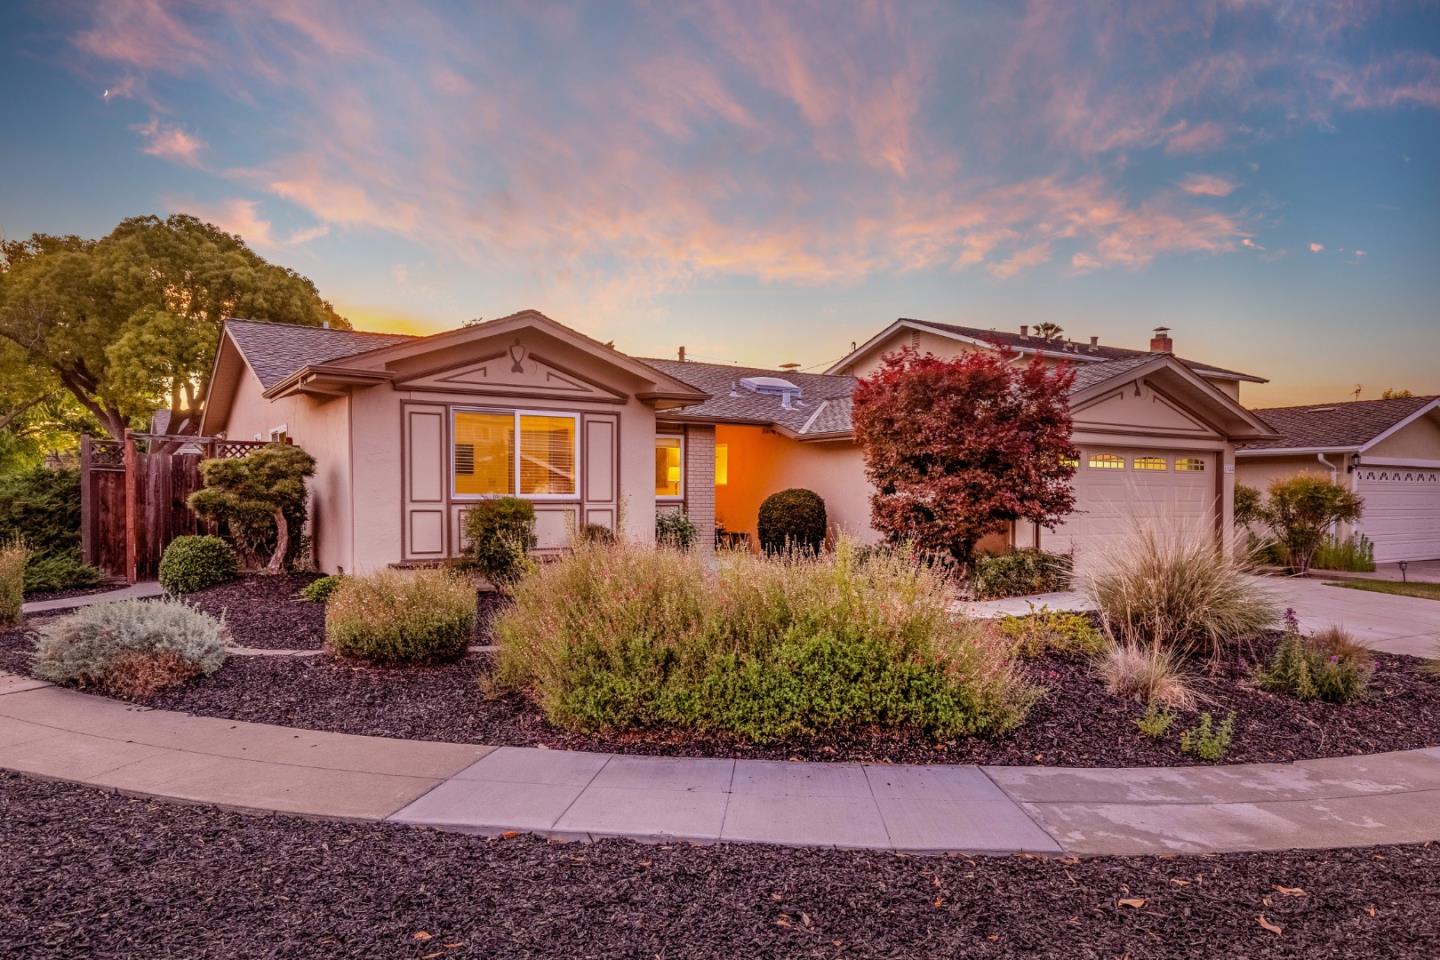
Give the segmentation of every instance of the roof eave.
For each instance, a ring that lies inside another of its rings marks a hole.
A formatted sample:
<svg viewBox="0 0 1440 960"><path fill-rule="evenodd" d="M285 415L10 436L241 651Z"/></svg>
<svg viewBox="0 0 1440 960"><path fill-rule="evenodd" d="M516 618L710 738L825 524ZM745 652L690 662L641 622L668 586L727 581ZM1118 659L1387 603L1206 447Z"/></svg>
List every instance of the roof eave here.
<svg viewBox="0 0 1440 960"><path fill-rule="evenodd" d="M339 388L339 392L352 387L366 387L390 381L395 375L387 371L370 371L341 366L320 364L304 366L261 394L266 399L275 399L295 393L316 392L331 394L337 393L335 389L326 390L325 387ZM314 385L317 389L310 389Z"/></svg>
<svg viewBox="0 0 1440 960"><path fill-rule="evenodd" d="M1357 444L1348 446L1328 447L1313 446L1278 448L1241 448L1236 450L1236 457L1254 458L1268 456L1288 456L1330 454L1350 454L1357 453L1361 450ZM1278 436L1272 439L1282 439Z"/></svg>

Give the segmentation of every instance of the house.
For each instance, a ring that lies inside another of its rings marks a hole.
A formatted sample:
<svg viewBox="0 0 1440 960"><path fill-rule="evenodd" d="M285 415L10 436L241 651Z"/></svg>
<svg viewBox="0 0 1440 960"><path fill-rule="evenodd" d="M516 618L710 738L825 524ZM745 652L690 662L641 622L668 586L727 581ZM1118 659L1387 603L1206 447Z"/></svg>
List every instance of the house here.
<svg viewBox="0 0 1440 960"><path fill-rule="evenodd" d="M291 439L317 458L311 536L322 569L356 571L393 564L431 562L462 553L463 515L476 501L511 493L534 500L540 549L560 549L579 524L600 524L639 541L653 538L656 512L684 511L709 545L715 528L752 537L760 502L770 493L792 486L808 487L823 497L833 526L863 540L874 540L863 461L852 435L850 398L857 378L906 342L945 354L1005 345L1079 367L1071 396L1078 445L1077 512L1054 533L1023 525L986 546L1035 545L1093 555L1127 532L1136 515L1181 516L1230 536L1235 444L1274 437L1267 424L1239 405L1239 383L1254 376L1178 359L1162 335L1144 352L1000 333L901 320L822 374L630 357L531 310L427 337L365 333L239 320L224 325L201 431L237 439Z"/></svg>
<svg viewBox="0 0 1440 960"><path fill-rule="evenodd" d="M1424 396L1265 409L1254 411L1281 434L1276 438L1246 444L1237 454L1238 481L1263 491L1274 478L1305 472L1324 474L1348 485L1365 500L1361 520L1340 534L1361 533L1373 543L1376 562L1440 559L1440 396Z"/></svg>

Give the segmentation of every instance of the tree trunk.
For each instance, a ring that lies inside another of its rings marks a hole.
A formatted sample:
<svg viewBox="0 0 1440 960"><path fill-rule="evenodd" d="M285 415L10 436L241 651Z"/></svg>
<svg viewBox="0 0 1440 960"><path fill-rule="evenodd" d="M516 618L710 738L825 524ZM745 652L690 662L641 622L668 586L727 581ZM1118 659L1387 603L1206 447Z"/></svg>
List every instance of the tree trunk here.
<svg viewBox="0 0 1440 960"><path fill-rule="evenodd" d="M288 522L283 510L277 509L274 514L277 531L277 538L275 550L272 554L265 572L269 574L279 574L283 572L285 557L288 552L289 540Z"/></svg>

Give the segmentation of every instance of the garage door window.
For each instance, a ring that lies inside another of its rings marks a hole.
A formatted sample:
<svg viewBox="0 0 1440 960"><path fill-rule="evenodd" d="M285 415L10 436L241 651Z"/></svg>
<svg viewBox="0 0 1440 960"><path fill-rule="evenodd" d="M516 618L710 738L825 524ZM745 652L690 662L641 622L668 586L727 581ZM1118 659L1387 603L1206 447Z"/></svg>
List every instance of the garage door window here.
<svg viewBox="0 0 1440 960"><path fill-rule="evenodd" d="M1165 457L1147 456L1135 458L1133 464L1135 470L1140 471L1166 471L1168 462Z"/></svg>
<svg viewBox="0 0 1440 960"><path fill-rule="evenodd" d="M1204 472L1205 468L1205 463L1204 459L1195 457L1183 457L1176 459L1175 466L1176 471L1183 472Z"/></svg>
<svg viewBox="0 0 1440 960"><path fill-rule="evenodd" d="M1115 454L1100 453L1089 456L1088 465L1091 469L1125 470L1125 458Z"/></svg>

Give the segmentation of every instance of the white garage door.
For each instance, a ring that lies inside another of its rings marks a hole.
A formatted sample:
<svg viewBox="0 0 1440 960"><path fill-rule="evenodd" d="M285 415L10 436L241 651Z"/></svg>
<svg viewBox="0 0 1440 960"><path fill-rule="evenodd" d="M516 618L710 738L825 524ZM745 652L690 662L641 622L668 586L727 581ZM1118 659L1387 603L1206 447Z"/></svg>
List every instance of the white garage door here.
<svg viewBox="0 0 1440 960"><path fill-rule="evenodd" d="M1427 468L1375 467L1361 465L1356 490L1365 499L1360 528L1373 543L1376 562L1440 559L1440 470Z"/></svg>
<svg viewBox="0 0 1440 960"><path fill-rule="evenodd" d="M1076 510L1054 532L1042 531L1042 547L1053 552L1073 552L1078 568L1134 533L1136 521L1160 521L1170 530L1214 531L1218 505L1215 454L1191 451L1092 447L1083 447L1075 476Z"/></svg>

